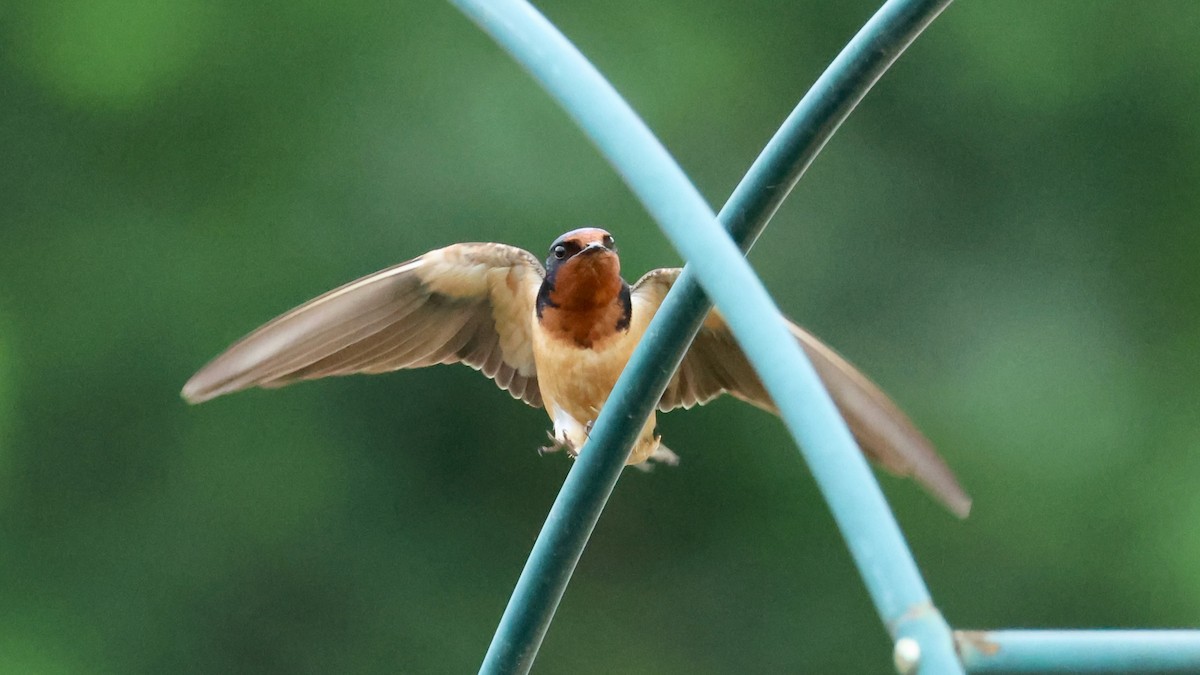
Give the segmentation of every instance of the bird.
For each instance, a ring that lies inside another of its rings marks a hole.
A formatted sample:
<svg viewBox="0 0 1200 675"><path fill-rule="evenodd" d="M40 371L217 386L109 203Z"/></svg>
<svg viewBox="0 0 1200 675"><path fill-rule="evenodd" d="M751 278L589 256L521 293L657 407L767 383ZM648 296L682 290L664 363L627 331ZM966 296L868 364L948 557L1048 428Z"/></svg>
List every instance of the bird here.
<svg viewBox="0 0 1200 675"><path fill-rule="evenodd" d="M305 380L361 373L374 374L446 363L462 363L486 375L511 396L535 407L544 407L552 423L551 444L541 450L564 450L573 457L584 451L591 428L637 344L682 269L653 269L631 285L622 278L618 250L612 235L602 228L584 227L564 233L551 243L544 266L533 253L515 246L493 243L456 243L361 278L319 296L275 318L238 341L198 371L183 387L182 398L193 404L252 387L274 388ZM889 472L914 479L956 516L967 517L972 501L931 443L885 393L853 365L806 330L788 320L788 328L810 360L865 454ZM779 412L719 311L711 309L657 404L660 413L704 404L726 393L771 413ZM662 443L653 411L641 428L626 465L674 464L679 457Z"/></svg>

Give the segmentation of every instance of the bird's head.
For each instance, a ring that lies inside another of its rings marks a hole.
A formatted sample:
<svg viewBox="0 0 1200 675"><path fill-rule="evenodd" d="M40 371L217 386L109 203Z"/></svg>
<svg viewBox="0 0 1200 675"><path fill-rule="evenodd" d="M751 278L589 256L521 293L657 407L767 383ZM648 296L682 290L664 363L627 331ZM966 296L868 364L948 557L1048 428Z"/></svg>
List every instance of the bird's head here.
<svg viewBox="0 0 1200 675"><path fill-rule="evenodd" d="M546 282L551 287L550 298L555 305L567 308L582 308L610 303L619 295L624 285L620 275L620 265L615 243L611 234L600 228L580 228L563 234L551 244L546 262L547 273Z"/></svg>

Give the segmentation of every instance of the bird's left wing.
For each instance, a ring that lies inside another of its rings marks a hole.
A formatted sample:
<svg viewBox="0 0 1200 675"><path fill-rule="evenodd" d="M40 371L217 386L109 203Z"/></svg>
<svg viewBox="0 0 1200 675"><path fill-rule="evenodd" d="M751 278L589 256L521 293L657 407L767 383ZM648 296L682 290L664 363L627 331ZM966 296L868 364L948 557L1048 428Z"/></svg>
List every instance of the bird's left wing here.
<svg viewBox="0 0 1200 675"><path fill-rule="evenodd" d="M871 458L895 474L913 477L960 518L969 512L970 500L934 447L882 390L841 356L803 328L788 321L789 330L802 347L863 450ZM709 314L659 403L659 409L663 411L703 404L725 392L774 413L778 411L720 313L714 309ZM633 312L649 316L655 312L680 273L680 269L658 269L645 274L632 289Z"/></svg>
<svg viewBox="0 0 1200 675"><path fill-rule="evenodd" d="M465 243L445 247L342 286L280 316L240 340L194 375L183 388L182 395L192 404L251 387L277 387L301 380L355 373L377 373L442 363L462 362L492 378L499 387L536 408L541 406L531 342L533 307L545 271L535 257L523 249L496 243Z"/></svg>

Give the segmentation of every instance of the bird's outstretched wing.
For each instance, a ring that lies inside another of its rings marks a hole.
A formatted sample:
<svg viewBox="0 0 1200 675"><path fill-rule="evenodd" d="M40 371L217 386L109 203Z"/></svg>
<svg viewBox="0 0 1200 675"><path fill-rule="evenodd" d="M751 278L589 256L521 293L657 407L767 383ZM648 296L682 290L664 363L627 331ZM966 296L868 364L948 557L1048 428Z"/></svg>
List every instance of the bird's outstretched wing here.
<svg viewBox="0 0 1200 675"><path fill-rule="evenodd" d="M789 322L789 328L804 350L860 445L868 456L895 474L912 477L956 515L966 517L971 501L932 445L887 395L850 363L807 331ZM719 312L713 310L708 316L659 403L659 409L663 411L705 403L725 392L776 414L777 409ZM634 311L655 312L680 273L680 269L659 269L647 273L634 286L632 292Z"/></svg>
<svg viewBox="0 0 1200 675"><path fill-rule="evenodd" d="M277 387L301 380L355 373L376 373L459 361L481 371L513 396L533 406L541 406L531 342L533 308L545 271L536 258L523 249L496 243L463 243L432 251L420 257L367 276L314 299L270 321L230 347L194 375L183 388L182 396L192 404L254 386Z"/></svg>

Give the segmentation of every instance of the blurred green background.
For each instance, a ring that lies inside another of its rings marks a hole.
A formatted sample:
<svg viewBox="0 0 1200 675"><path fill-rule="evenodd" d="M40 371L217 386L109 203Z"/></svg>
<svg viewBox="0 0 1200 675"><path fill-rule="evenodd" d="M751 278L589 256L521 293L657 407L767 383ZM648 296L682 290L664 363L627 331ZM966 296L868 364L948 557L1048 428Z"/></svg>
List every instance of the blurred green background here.
<svg viewBox="0 0 1200 675"><path fill-rule="evenodd" d="M476 28L445 3L66 0L7 4L0 36L0 673L310 673L467 672L476 668L569 462L536 454L549 422L465 367L446 367L243 393L190 409L176 394L189 375L236 338L278 313L338 284L453 241L499 240L542 252L558 233L586 223L609 227L621 245L627 277L680 261L632 197L560 110ZM845 353L891 392L942 450L976 500L972 518L959 523L909 483L881 477L937 601L956 627L1189 626L1200 616L1200 189L1200 3L960 2L950 8L881 81L811 169L751 257L784 309ZM566 595L537 664L538 672L890 672L890 645L805 466L776 419L730 399L661 420L681 466L623 478ZM803 92L876 7L872 1L545 2L538 3L641 112L715 206L720 204Z"/></svg>

